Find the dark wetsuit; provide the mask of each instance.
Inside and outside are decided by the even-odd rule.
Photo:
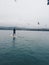
[[[13,30],[13,36],[16,32],[15,27]]]

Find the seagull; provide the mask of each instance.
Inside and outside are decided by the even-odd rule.
[[[15,1],[16,3],[16,0]]]

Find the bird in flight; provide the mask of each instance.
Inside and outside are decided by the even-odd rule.
[[[15,1],[16,3],[16,0]]]

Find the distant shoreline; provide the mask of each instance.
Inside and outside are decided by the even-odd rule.
[[[49,31],[49,28],[38,28],[40,29],[36,28],[29,28],[17,27],[0,27],[0,30],[13,30],[15,28],[17,30],[29,31]]]

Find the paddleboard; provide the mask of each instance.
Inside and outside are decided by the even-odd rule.
[[[11,34],[10,37],[15,37],[16,38],[18,36],[14,35]]]

